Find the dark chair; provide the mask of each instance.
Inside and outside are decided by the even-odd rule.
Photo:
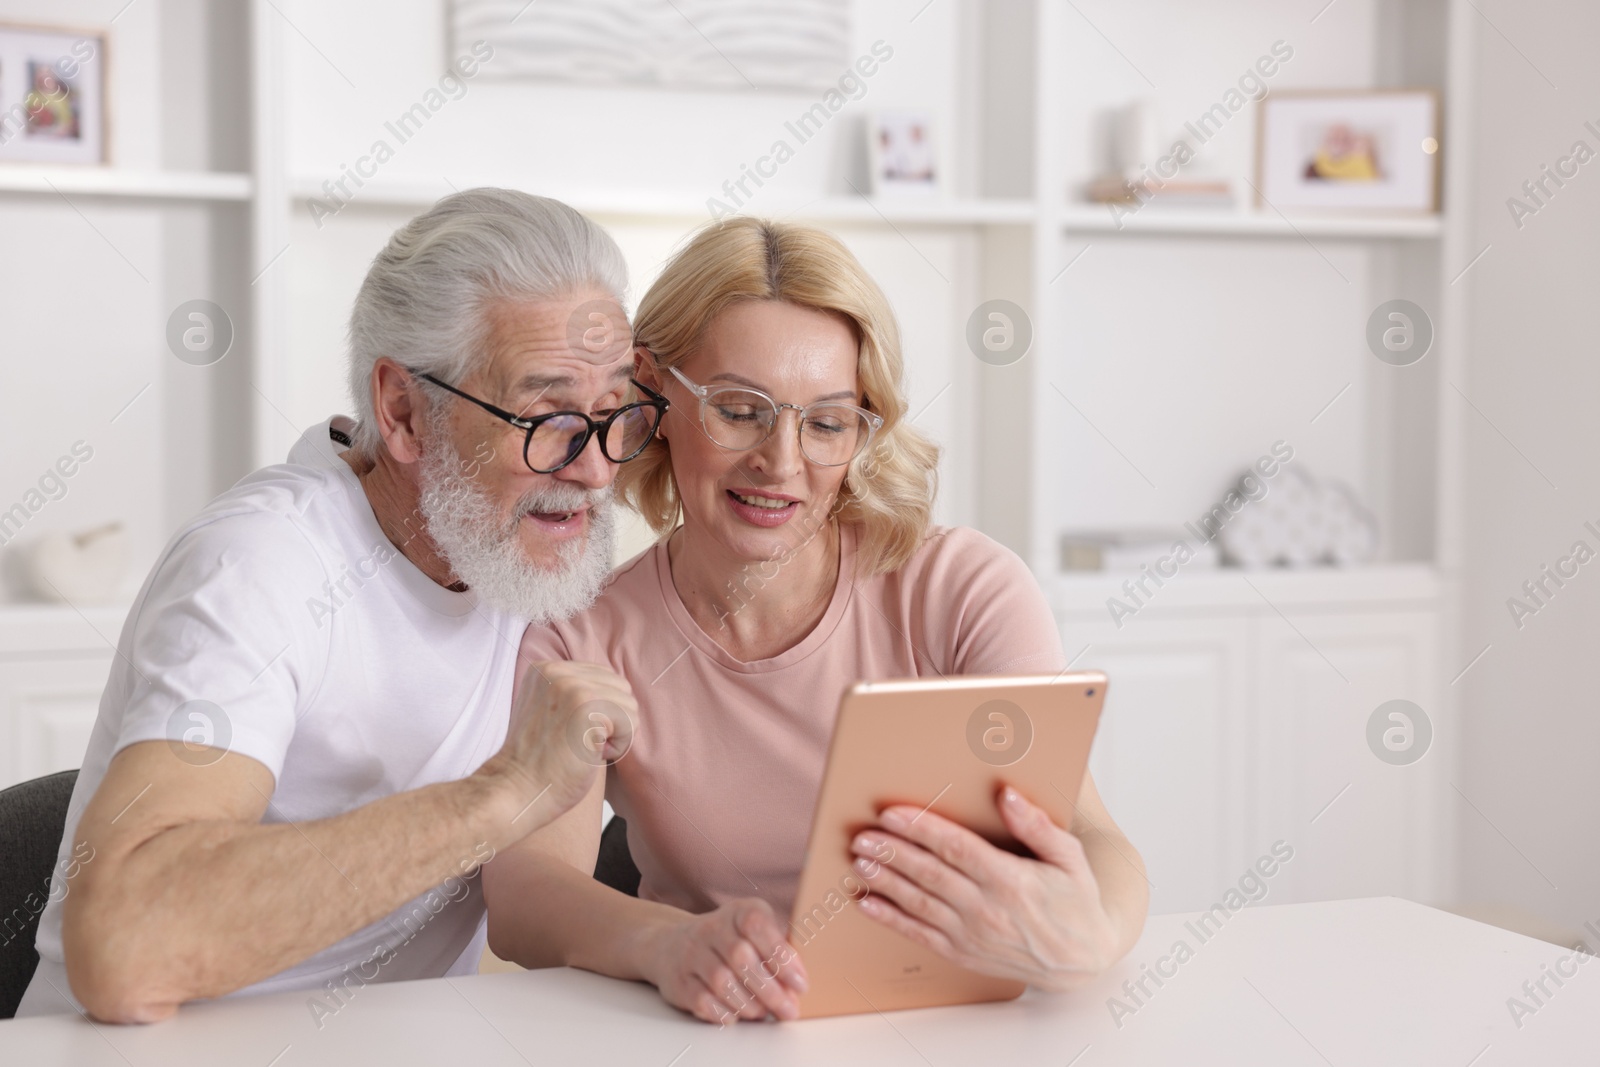
[[[625,820],[614,815],[603,831],[594,874],[596,880],[629,896],[637,897],[641,876],[631,857],[627,841]]]
[[[64,830],[69,802],[79,771],[69,770],[28,781],[0,791],[0,1019],[12,1019],[40,960],[33,945],[40,915],[48,898],[53,870]]]

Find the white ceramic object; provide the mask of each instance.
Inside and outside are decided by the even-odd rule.
[[[108,603],[116,599],[126,570],[128,554],[127,533],[120,522],[74,534],[55,532],[43,535],[34,547],[30,557],[30,573],[36,591],[47,600],[79,605]]]
[[[1350,566],[1368,563],[1376,556],[1379,538],[1376,518],[1359,501],[1352,490],[1341,483],[1329,482],[1322,486],[1322,498],[1327,518],[1327,561],[1340,566]]]
[[[1270,492],[1262,499],[1248,502],[1222,529],[1219,540],[1228,563],[1250,570],[1277,566],[1301,568],[1324,564],[1350,566],[1368,563],[1376,556],[1379,538],[1377,521],[1347,486],[1337,482],[1321,482],[1306,471],[1293,467],[1284,469],[1268,483]]]

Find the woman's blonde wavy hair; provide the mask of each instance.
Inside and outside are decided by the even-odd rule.
[[[706,226],[672,259],[641,301],[634,323],[634,343],[647,349],[662,372],[692,356],[712,321],[734,303],[753,300],[776,300],[838,315],[850,324],[858,343],[858,374],[866,407],[885,420],[869,448],[851,462],[833,509],[839,521],[858,527],[857,562],[863,574],[887,573],[905,565],[926,537],[936,490],[939,448],[908,424],[898,323],[882,291],[838,238],[812,227],[739,216]],[[678,524],[682,504],[672,472],[669,443],[658,437],[634,460],[620,466],[616,483],[618,492],[661,537]]]

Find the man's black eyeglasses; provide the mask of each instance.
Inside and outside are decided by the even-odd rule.
[[[583,412],[559,411],[528,418],[521,417],[469,394],[429,374],[412,372],[418,377],[478,406],[498,418],[525,432],[523,459],[534,473],[553,473],[572,463],[583,451],[592,436],[598,436],[601,450],[609,461],[620,464],[637,457],[649,442],[670,405],[667,399],[636,380],[630,379],[632,385],[648,399],[624,405],[598,422]]]

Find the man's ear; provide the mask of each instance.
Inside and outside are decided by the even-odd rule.
[[[389,357],[380,357],[373,366],[370,381],[376,429],[384,441],[392,458],[399,463],[414,463],[422,457],[422,412],[416,403],[415,377]]]

